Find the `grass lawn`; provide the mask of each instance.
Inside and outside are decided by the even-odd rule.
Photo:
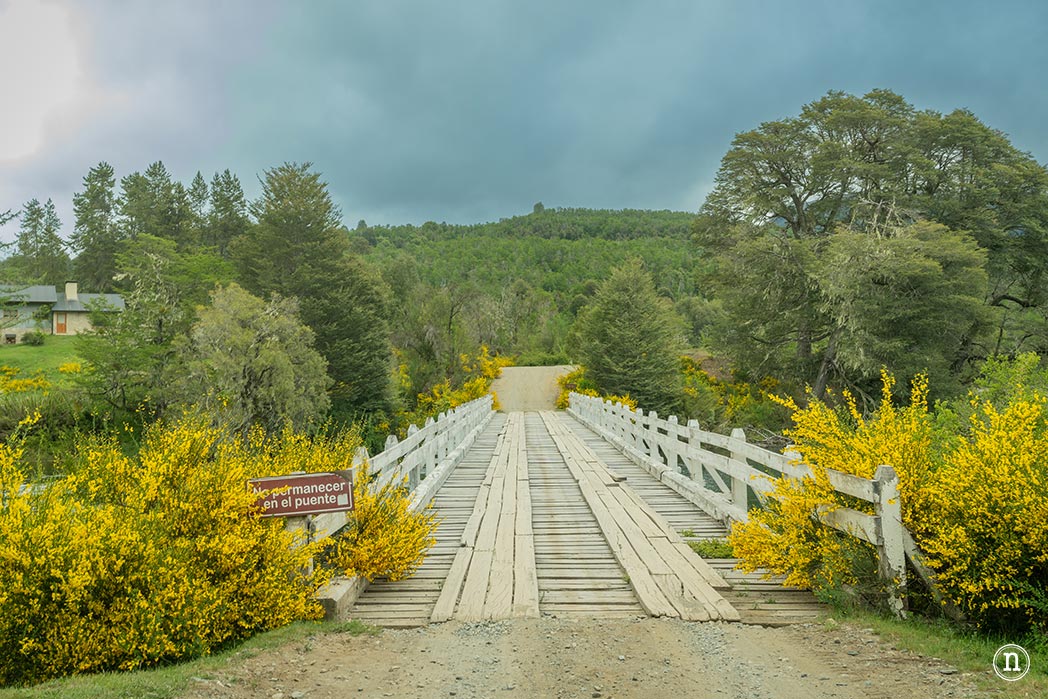
[[[255,655],[262,651],[291,643],[309,644],[316,635],[328,633],[347,633],[355,635],[380,631],[355,620],[347,622],[298,622],[286,627],[256,636],[228,651],[211,656],[179,664],[148,670],[95,674],[55,680],[31,687],[0,689],[0,699],[108,699],[115,696],[124,699],[170,699],[184,694],[194,678],[210,679],[230,664]]]
[[[58,371],[59,366],[66,363],[79,361],[76,353],[74,336],[57,336],[47,335],[43,346],[34,346],[22,344],[12,345],[0,345],[0,366],[4,365],[20,369],[18,378],[28,378],[34,375],[38,370],[42,370],[45,377],[56,386],[66,385],[72,382],[72,376]]]
[[[997,649],[1007,643],[1024,644],[1024,639],[990,639],[967,632],[949,624],[915,617],[902,621],[867,612],[842,612],[838,618],[873,629],[877,635],[894,646],[927,656],[941,659],[963,671],[977,673],[976,681],[979,687],[1002,699],[1042,699],[1048,696],[1048,651],[1045,647],[1033,647],[1028,640],[1025,646],[1031,657],[1031,671],[1021,680],[1009,682],[1000,679],[992,671],[992,660]]]

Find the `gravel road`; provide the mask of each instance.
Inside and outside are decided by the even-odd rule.
[[[974,689],[972,678],[938,661],[895,650],[878,640],[869,629],[804,625],[777,629],[721,623],[693,623],[661,619],[576,619],[546,618],[468,624],[451,622],[413,630],[387,630],[374,637],[329,633],[233,662],[228,672],[197,681],[182,699],[331,699],[347,697],[445,698],[650,699],[913,699],[985,696]]]
[[[497,393],[503,412],[553,410],[560,389],[556,382],[557,378],[573,370],[573,366],[551,366],[549,367],[504,367],[501,376],[493,382],[492,389]]]

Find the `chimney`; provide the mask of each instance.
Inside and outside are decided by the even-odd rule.
[[[67,302],[78,302],[78,286],[76,281],[67,281],[65,284],[65,298]]]

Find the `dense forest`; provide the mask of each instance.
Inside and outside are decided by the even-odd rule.
[[[118,317],[99,313],[96,332],[77,339],[77,353],[88,365],[76,383],[94,414],[158,417],[194,404],[238,406],[234,421],[242,428],[256,418],[270,425],[288,417],[298,426],[321,423],[326,415],[364,425],[379,444],[383,433],[459,402],[455,391],[479,371],[462,358],[495,355],[514,363],[564,363],[572,360],[571,331],[576,314],[587,304],[599,281],[624,259],[641,258],[659,281],[659,291],[686,312],[698,303],[694,281],[698,250],[690,243],[694,214],[648,211],[547,210],[539,203],[530,214],[483,225],[461,226],[432,223],[414,226],[346,228],[320,174],[308,164],[286,164],[265,172],[261,197],[248,202],[237,175],[227,170],[206,179],[199,172],[188,185],[176,181],[161,161],[121,178],[104,162],[90,169],[73,199],[75,219],[70,236],[63,237],[53,202],[31,201],[9,216],[18,233],[0,265],[0,278],[10,288],[76,279],[85,292],[121,292],[128,310]],[[277,308],[305,328],[297,345],[315,349],[326,368],[324,377],[276,371],[273,359],[254,366],[214,355],[215,345],[237,346],[230,321],[254,330],[257,343],[266,335],[292,337],[301,330],[274,330]],[[311,356],[297,356],[284,341],[280,361],[299,367],[318,366]],[[419,398],[435,390],[442,398],[419,407]]]

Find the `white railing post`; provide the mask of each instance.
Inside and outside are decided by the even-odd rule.
[[[704,476],[705,468],[701,461],[697,463],[698,468],[697,472],[693,467],[693,463],[687,458],[683,458],[682,473],[705,487],[705,480]],[[701,449],[701,427],[699,422],[694,419],[689,419],[687,424],[688,434],[687,442],[690,447],[697,451]]]
[[[648,414],[648,422],[647,429],[645,433],[648,443],[648,448],[647,453],[649,458],[653,463],[657,464],[661,463],[658,444],[659,438],[658,424],[659,420],[658,413],[653,410]]]
[[[639,453],[644,454],[643,432],[644,430],[644,411],[638,408],[632,409],[627,406],[620,404],[622,408],[622,437],[625,443],[630,445]]]
[[[435,422],[432,417],[428,417],[423,426],[423,430],[427,435],[424,442],[423,449],[424,454],[423,458],[427,466],[427,471],[432,472],[439,464],[435,436]]]
[[[748,501],[748,489],[747,484],[744,480],[731,476],[731,498],[733,503],[744,511],[748,512],[749,508]],[[731,439],[746,442],[746,436],[744,430],[740,428],[734,428],[730,435]],[[730,455],[733,460],[739,461],[745,464],[746,460],[745,455],[730,449]]]
[[[409,482],[413,489],[420,480],[424,478],[427,472],[427,465],[425,461],[422,457],[424,455],[416,448],[412,455],[411,461],[412,469],[409,476]],[[413,424],[407,428],[407,436],[409,439],[419,432],[419,428]],[[404,460],[407,461],[407,456]]]
[[[671,472],[679,473],[678,458],[679,450],[679,424],[677,416],[671,415],[667,420],[667,439],[665,451],[666,455],[667,465]]]
[[[369,455],[366,447],[360,446],[355,450],[351,461],[351,465],[353,482],[355,483],[359,480],[367,478],[369,465]]]
[[[437,450],[437,459],[438,463],[443,462],[446,457],[448,452],[447,417],[447,413],[440,413],[437,418],[436,422],[437,426],[436,442]]]
[[[877,496],[875,511],[877,516],[879,571],[888,586],[888,601],[892,612],[899,617],[905,617],[906,603],[905,596],[906,584],[905,551],[898,476],[892,466],[882,465],[877,468],[874,479],[874,491]]]

